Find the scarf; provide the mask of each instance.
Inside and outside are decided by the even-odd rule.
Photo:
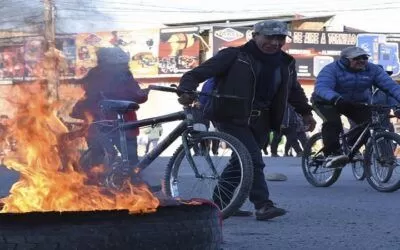
[[[261,51],[253,40],[251,40],[244,45],[244,51],[249,54],[257,61],[261,62],[261,68],[258,73],[256,81],[256,102],[260,108],[268,106],[274,95],[278,87],[275,77],[276,77],[275,72],[280,66],[282,54],[281,51],[273,54],[266,54]]]

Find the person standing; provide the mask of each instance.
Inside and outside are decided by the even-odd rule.
[[[85,114],[89,114],[94,121],[106,119],[117,119],[117,113],[112,111],[105,113],[101,110],[99,104],[102,99],[107,99],[133,101],[139,103],[144,103],[148,98],[148,90],[140,88],[139,84],[134,78],[129,69],[129,62],[130,58],[128,54],[118,47],[112,47],[110,48],[99,48],[97,52],[97,66],[91,69],[85,77],[81,80],[85,93],[84,98],[77,102],[72,110],[71,117],[84,120],[88,118]],[[128,151],[129,166],[133,167],[138,163],[137,144],[137,136],[139,133],[139,129],[126,131]],[[89,130],[89,134],[87,138],[88,145],[91,145],[93,150],[98,150],[102,155],[102,147],[98,141],[98,132],[97,128],[92,126]],[[122,116],[127,121],[137,121],[136,113],[133,109]],[[119,134],[115,132],[109,135],[109,139],[120,148],[119,141]]]
[[[145,154],[149,153],[150,145],[152,149],[156,147],[160,138],[162,135],[163,129],[161,124],[156,124],[154,125],[149,127],[144,130],[144,132],[147,136],[147,141],[146,145]]]
[[[222,94],[228,94],[242,97],[241,101],[236,100],[220,102],[211,102],[209,108],[204,111],[215,122],[218,130],[233,135],[243,143],[251,155],[254,167],[254,174],[253,185],[250,192],[250,201],[254,204],[256,220],[268,220],[285,214],[286,210],[275,206],[271,199],[263,170],[265,166],[262,156],[261,150],[267,139],[269,130],[279,131],[286,108],[288,102],[293,105],[296,111],[303,116],[305,123],[309,125],[310,131],[314,128],[316,123],[312,115],[310,106],[303,90],[298,82],[295,67],[295,59],[280,49],[286,43],[286,38],[289,34],[287,24],[276,20],[268,20],[255,23],[252,39],[242,46],[223,49],[214,56],[195,68],[187,72],[182,76],[178,88],[179,96],[178,101],[182,104],[187,105],[192,103],[195,97],[185,91],[196,89],[200,83],[215,76],[216,91]],[[228,192],[218,196],[217,187],[214,191],[213,198],[216,204],[224,204],[229,202],[235,189],[239,182],[226,184],[225,179],[237,179],[238,167],[232,159],[221,175],[221,179],[217,185]]]

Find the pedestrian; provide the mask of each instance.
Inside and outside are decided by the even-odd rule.
[[[375,86],[394,97],[397,102],[400,101],[400,86],[380,67],[372,63],[368,62],[369,55],[363,48],[353,46],[343,49],[338,60],[325,66],[318,75],[312,96],[312,102],[316,111],[321,117],[323,121],[322,128],[322,136],[324,147],[324,155],[327,156],[326,161],[326,167],[331,168],[341,167],[349,161],[348,157],[341,152],[339,136],[343,130],[343,126],[339,116],[344,115],[356,124],[361,124],[369,120],[371,116],[371,112],[370,108],[359,103],[368,103],[371,98],[371,87]],[[349,139],[350,144],[353,144],[364,128],[360,126],[360,129],[356,129],[353,137]]]
[[[158,144],[158,142],[163,133],[163,129],[161,124],[155,124],[145,129],[144,132],[147,136],[147,141],[145,150],[145,154],[147,154],[149,152],[150,146],[153,150]]]
[[[134,78],[129,69],[129,55],[124,52],[120,47],[113,47],[109,48],[99,48],[97,52],[97,66],[91,69],[85,77],[81,80],[85,94],[83,99],[76,103],[70,117],[87,120],[89,118],[84,114],[89,114],[91,118],[95,121],[106,119],[117,119],[117,113],[113,111],[105,113],[100,108],[99,101],[107,99],[133,101],[139,103],[144,103],[148,97],[148,90],[141,89],[138,82]],[[129,165],[133,167],[138,163],[137,146],[137,136],[139,133],[139,129],[126,131]],[[92,150],[97,150],[100,160],[102,155],[103,147],[108,145],[100,145],[99,138],[99,128],[95,125],[90,127],[87,139],[88,145],[92,147]],[[131,110],[123,115],[124,121],[137,121],[136,111]],[[119,133],[115,132],[108,135],[113,144],[120,148],[119,137]],[[102,144],[109,144],[109,141],[101,141]]]
[[[279,131],[286,108],[288,102],[294,106],[297,112],[301,114],[311,130],[315,128],[315,121],[312,116],[311,108],[305,95],[304,91],[298,82],[295,67],[296,63],[294,58],[281,50],[289,33],[286,23],[274,20],[268,20],[255,23],[252,39],[242,46],[223,49],[214,56],[195,68],[185,73],[182,77],[178,87],[180,103],[186,105],[192,103],[195,97],[183,91],[195,90],[200,83],[215,76],[216,87],[215,91],[220,94],[240,96],[242,100],[228,98],[223,101],[212,99],[208,108],[206,106],[205,113],[215,122],[218,130],[232,135],[239,139],[248,150],[252,158],[254,169],[253,185],[250,192],[250,201],[254,204],[256,220],[266,220],[286,214],[286,210],[275,206],[271,199],[263,170],[265,166],[262,156],[261,150],[267,139],[269,130]],[[220,177],[218,185],[227,192],[219,196],[215,188],[213,198],[216,204],[225,204],[229,202],[238,183],[231,182],[227,185],[226,179],[237,179],[238,166],[234,164],[228,164]]]

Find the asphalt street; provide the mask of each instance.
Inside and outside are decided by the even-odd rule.
[[[282,182],[269,182],[271,198],[279,206],[288,210],[288,215],[268,221],[256,221],[254,217],[231,217],[223,222],[223,230],[224,238],[223,249],[325,249],[400,249],[400,220],[399,216],[400,202],[400,195],[399,191],[392,193],[380,193],[371,188],[366,181],[356,181],[352,175],[350,168],[344,169],[340,178],[334,185],[328,188],[315,188],[308,184],[302,174],[300,163],[300,158],[273,158],[265,157],[266,167],[265,172],[286,174],[289,180]],[[168,158],[162,157],[152,164],[145,173],[148,180],[155,184],[162,178]],[[0,195],[7,195],[10,187],[19,176],[15,173],[0,167]],[[244,205],[244,209],[252,209],[251,205],[248,203]]]

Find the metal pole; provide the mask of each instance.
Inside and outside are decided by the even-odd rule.
[[[44,35],[46,42],[46,47],[48,58],[50,64],[48,68],[46,73],[47,77],[48,90],[49,98],[52,100],[58,100],[59,98],[58,88],[59,82],[59,77],[57,65],[57,59],[55,55],[55,17],[54,4],[53,0],[44,0],[44,6],[45,10],[44,14],[45,22],[45,28]]]

